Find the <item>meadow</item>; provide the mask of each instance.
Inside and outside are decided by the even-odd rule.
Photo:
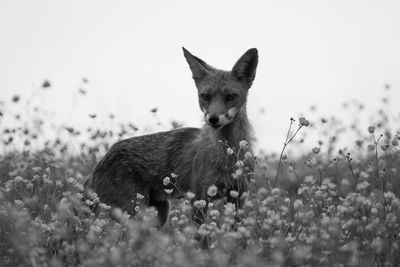
[[[140,134],[140,130],[133,124],[122,124],[111,114],[106,125],[94,124],[83,131],[70,126],[54,123],[47,112],[30,104],[28,100],[17,95],[0,103],[0,266],[309,266],[400,266],[400,114],[393,114],[389,107],[390,85],[384,87],[381,109],[372,115],[369,127],[363,127],[356,123],[348,126],[333,116],[310,121],[305,118],[288,118],[288,134],[282,137],[283,146],[280,154],[264,152],[246,156],[255,161],[257,167],[253,174],[243,170],[243,159],[239,158],[236,166],[239,179],[246,179],[251,189],[245,195],[243,209],[236,210],[234,205],[220,200],[209,202],[204,224],[197,226],[192,223],[190,202],[194,195],[189,192],[183,200],[174,200],[167,225],[159,231],[151,225],[155,217],[155,210],[133,207],[140,211],[134,218],[99,201],[95,194],[86,194],[82,182],[100,158],[115,141]],[[365,107],[357,101],[350,101],[342,107],[360,115]],[[206,250],[200,248],[195,235],[200,235],[209,240],[210,248]],[[52,87],[46,80],[39,89],[39,96]],[[318,146],[307,147],[307,138],[315,138]],[[300,148],[307,153],[295,157],[290,151]],[[166,185],[174,183],[175,173],[163,180]],[[237,151],[227,147],[227,155],[236,155]],[[94,214],[90,208],[95,203],[99,208]],[[348,145],[341,147],[340,140],[349,140]],[[210,198],[216,193],[212,187],[208,191]],[[195,207],[205,205],[206,201],[196,203]],[[86,91],[82,90],[78,93],[84,97]],[[170,128],[181,126],[174,122]],[[97,114],[90,114],[95,122]],[[157,116],[157,110],[150,111]]]

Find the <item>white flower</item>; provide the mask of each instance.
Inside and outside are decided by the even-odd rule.
[[[233,190],[232,190],[229,192],[231,197],[236,198],[240,195],[239,194],[237,191]]]
[[[369,174],[367,172],[363,171],[361,171],[359,175],[359,177],[365,179],[369,178]]]
[[[138,199],[143,199],[144,197],[142,194],[138,193],[136,195],[137,200]]]
[[[246,160],[247,159],[248,160],[253,158],[253,156],[251,152],[246,152],[244,156]]]
[[[14,179],[15,182],[23,182],[26,180],[20,176],[16,176]]]
[[[235,165],[235,166],[239,168],[243,168],[244,166],[244,162],[242,160],[238,160]]]
[[[170,178],[169,177],[165,177],[163,180],[163,181],[164,186],[168,186],[166,185],[170,184]]]
[[[204,208],[206,205],[206,201],[204,200],[196,200],[198,201],[194,201],[193,205],[197,208],[200,209],[200,208]]]
[[[178,175],[174,173],[171,173],[171,177],[175,179],[176,177],[177,179]]]
[[[164,189],[164,190],[167,194],[171,194],[173,191],[173,189]]]
[[[367,189],[370,185],[371,184],[366,181],[364,181],[356,185],[356,190],[359,191]]]
[[[69,183],[72,184],[76,184],[77,182],[74,178],[70,177],[67,179],[68,184]]]
[[[239,142],[240,148],[245,149],[248,147],[248,142],[246,140],[242,140]]]
[[[214,185],[213,185],[209,187],[207,191],[207,193],[210,197],[214,197],[217,193],[218,192],[218,188]]]
[[[295,210],[299,210],[303,205],[303,204],[302,200],[298,199],[296,199],[293,204],[293,206]]]
[[[227,148],[227,153],[228,155],[232,155],[234,152],[235,151],[231,148]]]
[[[243,174],[243,170],[239,168],[239,169],[236,170],[235,173],[232,174],[232,178],[235,179],[240,178]]]
[[[189,192],[186,193],[186,196],[188,200],[190,200],[194,198],[195,196],[195,194],[189,191]]]

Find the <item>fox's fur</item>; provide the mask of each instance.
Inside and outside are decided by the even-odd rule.
[[[195,128],[183,128],[125,139],[114,144],[97,165],[91,177],[86,183],[86,187],[96,192],[101,201],[114,207],[118,207],[132,215],[136,214],[134,209],[138,201],[147,206],[152,206],[157,209],[160,226],[164,225],[168,217],[169,209],[169,197],[178,198],[183,196],[182,192],[191,192],[195,194],[194,200],[207,199],[207,190],[212,185],[217,185],[219,197],[226,197],[228,201],[232,201],[228,191],[235,190],[242,194],[246,189],[245,183],[232,182],[232,174],[237,158],[227,156],[227,147],[235,148],[239,151],[239,141],[246,140],[249,144],[248,151],[252,151],[252,140],[251,127],[247,117],[246,108],[247,95],[255,77],[258,60],[258,52],[254,48],[247,51],[236,63],[231,71],[222,71],[212,67],[183,48],[184,55],[190,67],[198,92],[200,108],[204,112],[205,124],[201,129]],[[172,174],[177,174],[176,178],[172,179],[177,188],[171,185],[166,186],[162,183],[164,178]],[[169,195],[163,190],[167,188],[174,188],[173,192]],[[140,199],[136,198],[138,193],[144,197]],[[197,218],[196,222],[201,223],[201,218]],[[201,214],[194,212],[197,216]]]

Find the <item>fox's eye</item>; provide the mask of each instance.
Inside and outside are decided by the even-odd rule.
[[[211,95],[209,94],[201,94],[201,98],[205,101],[210,101],[211,99]]]
[[[229,101],[231,101],[235,99],[237,96],[237,94],[229,94],[226,96],[226,100]]]

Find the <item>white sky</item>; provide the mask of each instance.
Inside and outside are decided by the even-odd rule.
[[[257,76],[249,97],[248,109],[261,149],[276,150],[281,147],[290,117],[302,114],[313,119],[309,106],[315,104],[320,114],[332,114],[345,117],[340,103],[355,98],[363,102],[373,110],[378,107],[383,85],[387,83],[392,84],[392,107],[400,107],[400,1],[337,1],[167,1],[129,1],[71,0],[67,1],[43,0],[0,0],[0,100],[8,100],[14,93],[27,97],[46,77],[54,85],[39,104],[60,114],[60,123],[70,113],[75,93],[83,76],[89,79],[88,93],[73,109],[73,116],[67,121],[71,125],[82,125],[88,122],[88,113],[97,113],[101,118],[113,112],[120,121],[130,121],[140,126],[154,125],[148,109],[159,107],[159,115],[165,123],[172,119],[184,122],[188,126],[200,126],[203,119],[197,103],[196,90],[188,67],[181,50],[181,45],[211,65],[223,69],[230,69],[238,58],[250,47],[258,48],[260,57]],[[265,111],[264,116],[258,113],[262,107]]]

